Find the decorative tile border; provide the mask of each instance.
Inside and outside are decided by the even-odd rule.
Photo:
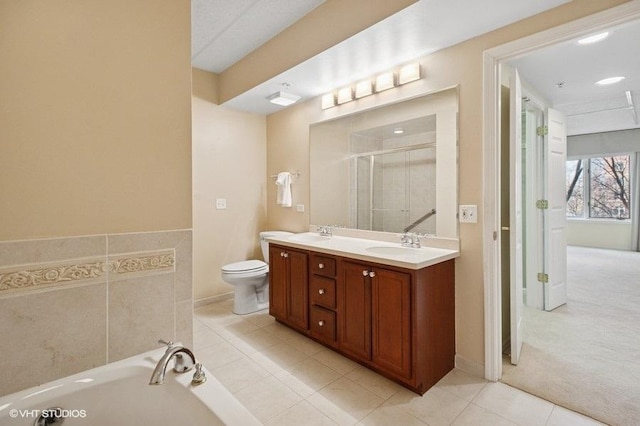
[[[15,290],[30,290],[56,284],[85,282],[99,279],[106,271],[104,262],[100,260],[95,259],[90,261],[85,261],[81,263],[47,265],[31,265],[28,269],[23,267],[17,270],[0,271],[0,292]]]
[[[175,249],[169,249],[151,253],[131,253],[119,255],[105,263],[104,258],[78,259],[62,262],[16,266],[0,269],[0,295],[20,291],[34,290],[56,285],[77,284],[106,279],[107,273],[119,276],[140,275],[175,272]]]
[[[109,257],[109,269],[110,279],[117,279],[117,280],[140,276],[162,273],[170,273],[175,272],[176,258],[174,249],[169,249],[154,252],[136,253],[129,253]]]

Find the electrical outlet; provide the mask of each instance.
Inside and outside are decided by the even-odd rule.
[[[302,204],[298,204],[297,206],[296,204],[296,211],[299,212],[304,212],[305,208],[306,207]]]
[[[460,223],[477,223],[477,205],[459,205],[459,219]]]
[[[216,201],[216,209],[220,210],[221,209],[226,209],[226,199],[224,198],[217,198]]]

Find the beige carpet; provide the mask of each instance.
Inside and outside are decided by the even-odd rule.
[[[508,384],[611,425],[640,425],[640,253],[576,247],[568,247],[568,303],[548,313],[525,307],[523,315],[523,346],[519,365],[515,367],[504,360],[502,381]]]

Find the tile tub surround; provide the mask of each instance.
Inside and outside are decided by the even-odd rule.
[[[180,341],[190,347],[193,342],[192,257],[192,230],[152,232],[100,235],[0,242],[0,339],[5,349],[13,351],[20,356],[1,356],[0,361],[0,396],[157,348],[159,338]]]

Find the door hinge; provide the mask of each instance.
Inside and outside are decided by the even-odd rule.
[[[536,208],[541,209],[548,209],[548,200],[537,200],[536,203]]]
[[[537,280],[542,283],[548,283],[549,279],[548,274],[544,273],[538,273],[537,276]]]
[[[544,136],[548,134],[548,126],[541,126],[536,128],[536,134],[539,136]]]

